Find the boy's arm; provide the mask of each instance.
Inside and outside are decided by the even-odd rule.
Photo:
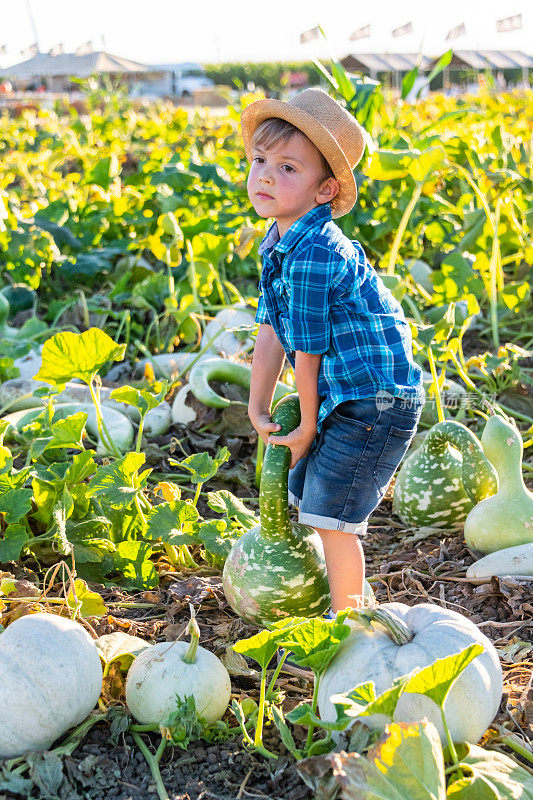
[[[283,367],[285,357],[285,353],[271,325],[267,324],[260,324],[253,355],[250,394],[248,406],[248,414],[254,427],[266,444],[270,433],[279,430],[280,426],[271,421],[270,412],[275,386]]]
[[[296,350],[295,359],[295,375],[301,410],[301,421],[299,426],[292,432],[286,436],[282,437],[277,436],[268,440],[273,444],[285,444],[291,449],[291,469],[295,466],[298,461],[306,455],[317,433],[317,421],[320,402],[317,389],[318,379],[322,356],[321,354],[311,354]]]

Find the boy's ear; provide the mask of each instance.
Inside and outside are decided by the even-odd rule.
[[[320,185],[317,194],[316,199],[319,204],[323,204],[332,200],[339,193],[340,189],[339,181],[335,178],[329,177]]]

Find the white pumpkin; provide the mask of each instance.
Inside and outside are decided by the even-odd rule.
[[[214,653],[198,646],[199,631],[194,619],[190,644],[181,641],[160,643],[148,648],[138,655],[129,670],[126,683],[126,704],[137,721],[144,724],[162,722],[176,707],[176,695],[183,700],[188,696],[194,696],[198,716],[204,717],[209,724],[222,718],[229,703],[231,688],[229,673],[226,668]]]
[[[31,751],[46,750],[65,732],[85,719],[98,701],[102,684],[102,668],[95,642],[81,625],[69,619],[45,612],[24,616],[11,623],[0,636],[0,757],[7,758],[20,756]]]
[[[485,732],[497,713],[502,695],[502,672],[497,652],[491,642],[470,620],[458,613],[433,604],[421,604],[411,607],[401,603],[385,603],[378,610],[392,613],[400,622],[393,627],[398,643],[391,638],[391,633],[375,621],[375,629],[369,631],[351,620],[352,633],[346,638],[322,677],[319,688],[318,701],[321,718],[330,721],[336,720],[335,709],[330,699],[332,695],[348,691],[363,682],[373,681],[377,695],[390,687],[395,679],[417,668],[423,668],[439,659],[459,652],[471,644],[478,643],[483,645],[484,651],[469,664],[453,685],[445,702],[444,709],[451,736],[454,741],[477,742]],[[403,693],[399,700],[394,717],[395,721],[412,722],[427,718],[437,726],[442,742],[446,741],[439,707],[425,695]]]

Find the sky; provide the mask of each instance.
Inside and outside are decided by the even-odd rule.
[[[0,0],[0,53],[0,68],[26,60],[20,52],[36,41],[29,11],[33,13],[41,52],[46,52],[60,43],[68,53],[90,40],[94,50],[104,49],[113,54],[148,64],[189,61],[204,63],[247,61],[304,61],[336,55],[340,59],[351,52],[422,52],[436,56],[453,45],[455,49],[518,49],[533,54],[533,0],[451,0],[433,2],[426,0],[364,0],[269,0],[265,4],[252,0],[72,0]],[[523,30],[496,33],[496,20],[522,12]],[[319,23],[328,37],[327,45],[322,39],[300,44],[299,35]],[[466,34],[450,43],[445,40],[446,32],[461,23],[466,25]],[[350,32],[367,25],[371,25],[371,38],[349,41]],[[413,34],[392,38],[392,29],[412,21]]]

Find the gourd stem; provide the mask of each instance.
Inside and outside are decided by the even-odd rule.
[[[198,625],[194,616],[190,620],[188,627],[188,632],[191,639],[189,647],[186,652],[182,657],[182,659],[185,663],[190,664],[196,663],[196,656],[200,635],[200,631]]]
[[[413,638],[413,633],[405,622],[388,610],[381,608],[377,608],[369,611],[371,620],[380,623],[386,630],[391,639],[398,645],[403,645],[409,643]]]

